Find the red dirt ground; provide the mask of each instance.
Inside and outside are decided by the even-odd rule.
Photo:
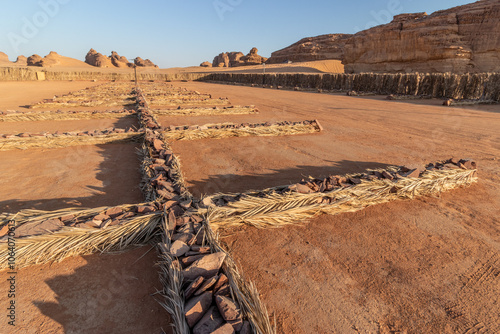
[[[143,333],[160,334],[162,329],[169,333],[170,319],[165,311],[152,295],[161,288],[156,267],[157,255],[154,249],[150,251],[150,247],[145,247],[125,253],[112,255],[97,255],[69,258],[60,263],[49,265],[39,265],[19,270],[17,274],[17,291],[16,304],[17,320],[15,328],[9,326],[4,318],[0,323],[0,333],[25,334],[84,333]],[[1,272],[0,291],[8,291],[7,272]],[[7,307],[7,293],[1,293],[0,304],[4,311]]]
[[[442,107],[439,100],[408,102],[385,101],[382,97],[366,98],[197,83],[179,83],[179,85],[218,96],[228,96],[234,105],[255,104],[262,111],[260,116],[244,116],[174,119],[162,118],[163,125],[199,124],[223,121],[318,119],[326,130],[320,134],[274,138],[270,137],[175,142],[172,149],[180,156],[187,183],[194,194],[242,191],[292,183],[310,174],[317,177],[350,172],[394,164],[411,166],[451,157],[474,158],[480,166],[479,183],[469,188],[451,191],[439,197],[395,202],[377,206],[355,213],[321,217],[297,226],[271,230],[243,228],[224,237],[246,276],[256,283],[264,302],[277,322],[279,333],[431,333],[500,332],[500,166],[500,107],[456,108]]]
[[[133,144],[107,144],[95,146],[82,146],[54,149],[41,149],[21,151],[8,151],[0,152],[0,169],[2,177],[0,179],[0,212],[16,212],[22,209],[54,210],[69,207],[96,207],[140,203],[144,201],[140,188],[141,175],[139,170],[140,162],[137,153],[137,146]]]

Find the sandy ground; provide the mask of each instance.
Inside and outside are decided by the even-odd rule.
[[[101,84],[103,82],[77,81],[0,81],[0,90],[2,93],[0,96],[0,110],[20,110],[22,106],[34,104],[42,100],[51,98],[55,95],[59,95],[66,94],[70,92]]]
[[[3,311],[2,321],[0,321],[0,333],[38,334],[73,333],[85,334],[102,333],[131,333],[160,334],[162,329],[169,333],[169,317],[165,310],[157,303],[152,295],[160,288],[157,270],[154,266],[157,260],[156,250],[150,251],[150,247],[143,247],[129,252],[115,255],[97,255],[69,258],[60,263],[34,266],[18,271],[16,277],[17,281],[16,310],[17,319],[15,328],[8,326],[5,316],[8,303],[7,293],[0,294],[0,304]],[[0,272],[0,291],[8,292],[7,272]]]
[[[54,210],[69,207],[95,207],[139,203],[144,201],[139,186],[141,178],[136,144],[105,144],[107,145],[69,147],[69,148],[0,152],[0,212],[15,212],[21,209],[34,208],[44,210]]]
[[[500,107],[494,106],[467,109],[442,107],[440,100],[409,102],[387,101],[382,97],[366,98],[199,83],[178,83],[184,87],[229,97],[232,103],[241,105],[256,104],[262,113],[258,116],[223,116],[226,121],[318,119],[326,130],[320,134],[273,138],[243,138],[173,143],[173,151],[180,156],[188,185],[194,194],[241,191],[292,183],[307,175],[324,176],[395,164],[413,166],[454,156],[474,158],[480,165],[480,183],[469,188],[451,191],[439,197],[395,202],[377,206],[356,213],[333,216],[322,216],[307,224],[275,230],[242,229],[224,237],[246,276],[255,282],[272,316],[276,318],[279,333],[431,333],[500,332],[500,167]],[[162,117],[161,122],[201,124],[212,118],[194,118],[178,119]]]

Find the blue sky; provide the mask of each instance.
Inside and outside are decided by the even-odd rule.
[[[261,55],[269,57],[272,52],[287,46],[302,38],[331,33],[354,33],[374,25],[389,22],[393,15],[424,11],[428,13],[472,2],[459,0],[357,0],[352,1],[322,0],[297,1],[289,0],[154,0],[138,1],[124,0],[120,1],[108,0],[25,0],[21,1],[4,1],[0,15],[0,51],[7,53],[12,61],[20,54],[27,56],[37,53],[42,56],[56,50],[59,54],[83,60],[90,47],[108,56],[113,50],[129,58],[149,58],[162,67],[193,66],[207,60],[211,62],[214,56],[224,51],[240,51],[247,53],[254,46],[258,48]]]

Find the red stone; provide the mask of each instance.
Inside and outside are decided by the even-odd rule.
[[[185,314],[186,319],[188,324],[191,328],[197,324],[197,323],[209,309],[212,302],[212,292],[206,292],[199,296],[194,297],[187,301],[185,308],[186,313]]]

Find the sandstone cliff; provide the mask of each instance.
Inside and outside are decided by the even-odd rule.
[[[391,23],[366,30],[356,34],[348,40],[345,46],[343,62],[347,73],[374,72],[452,72],[456,73],[477,72],[500,72],[500,0],[482,0],[474,3],[436,12],[430,15],[423,13],[397,15]]]
[[[328,34],[315,37],[311,37],[305,38],[283,49],[273,52],[271,56],[266,63],[271,64],[283,63],[288,61],[299,62],[321,60],[343,60],[344,47],[346,42],[352,35],[348,34]]]

